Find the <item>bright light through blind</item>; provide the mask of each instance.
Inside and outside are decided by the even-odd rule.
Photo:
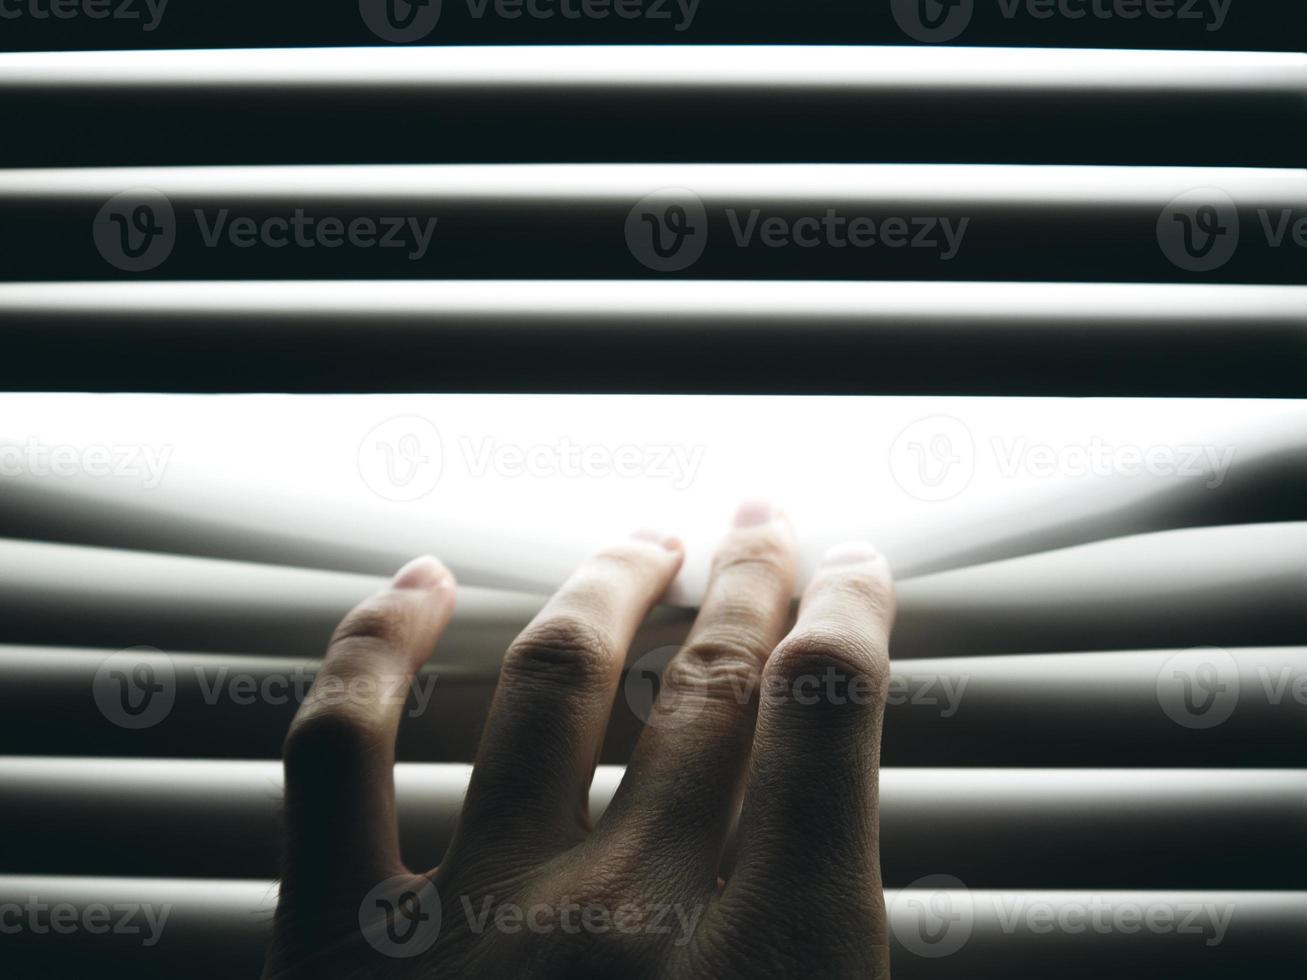
[[[340,537],[373,521],[413,530],[413,550],[439,547],[440,535],[424,540],[424,528],[477,528],[481,547],[530,563],[510,546],[516,540],[548,543],[559,555],[539,585],[598,542],[648,524],[681,533],[691,546],[690,581],[737,500],[765,493],[783,502],[798,526],[808,554],[846,534],[871,534],[899,564],[916,562],[923,537],[982,532],[995,521],[1012,527],[1038,505],[1055,506],[1062,522],[1087,508],[1119,509],[1150,494],[1186,486],[1219,494],[1232,470],[1304,432],[1305,411],[1297,402],[1095,399],[455,396],[279,396],[7,395],[0,399],[0,441],[6,485],[44,468],[43,486],[117,498],[148,509],[236,518],[264,503],[296,522],[328,521]]]

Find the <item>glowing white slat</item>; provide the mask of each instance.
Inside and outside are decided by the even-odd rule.
[[[1178,195],[1200,188],[1216,188],[1245,208],[1300,208],[1307,199],[1307,171],[1286,169],[1087,166],[840,164],[452,164],[420,165],[149,167],[14,169],[0,171],[0,201],[39,198],[96,200],[136,187],[149,187],[172,197],[195,200],[298,201],[328,197],[337,201],[428,201],[434,204],[498,206],[531,202],[571,207],[627,205],[663,188],[689,188],[708,205],[753,200],[782,206],[810,201],[903,204],[925,207],[1080,206],[1101,211],[1117,207],[1158,210]]]
[[[49,52],[0,54],[0,85],[155,87],[183,83],[189,88],[215,88],[231,85],[287,85],[350,88],[371,84],[473,86],[543,85],[602,88],[676,89],[705,86],[734,86],[767,89],[814,87],[1021,88],[1100,91],[1150,89],[1172,92],[1307,90],[1307,55],[1288,53],[950,47],[772,46],[561,46],[442,47],[437,57],[423,47]]]

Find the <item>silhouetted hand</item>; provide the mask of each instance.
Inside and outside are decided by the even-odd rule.
[[[887,978],[886,922],[878,857],[878,770],[894,597],[888,564],[869,546],[855,542],[832,551],[809,585],[790,632],[795,560],[790,522],[766,504],[745,504],[718,553],[698,620],[664,675],[654,722],[645,727],[612,805],[592,827],[586,798],[626,654],[639,625],[675,577],[684,557],[679,541],[645,533],[596,555],[576,572],[508,650],[457,830],[440,867],[418,874],[401,865],[394,808],[393,762],[403,698],[335,697],[340,690],[405,690],[454,613],[455,579],[435,558],[419,558],[397,574],[392,589],[363,602],[339,626],[313,690],[298,713],[286,742],[287,867],[265,976],[269,978],[682,978]],[[719,878],[724,843],[738,812],[738,857],[725,882]]]

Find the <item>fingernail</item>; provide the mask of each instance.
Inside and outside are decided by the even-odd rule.
[[[394,577],[392,585],[397,589],[432,589],[446,581],[449,574],[442,564],[435,558],[430,556],[421,556],[407,563]]]
[[[838,544],[832,547],[824,554],[821,562],[822,566],[835,566],[864,563],[879,560],[880,554],[874,545],[867,541],[855,540]]]
[[[650,529],[641,529],[630,535],[633,539],[651,543],[662,547],[670,551],[680,550],[682,546],[680,541],[676,536]]]
[[[770,523],[777,517],[778,509],[772,501],[763,499],[757,499],[742,503],[736,513],[734,521],[734,528],[745,528],[759,526]]]

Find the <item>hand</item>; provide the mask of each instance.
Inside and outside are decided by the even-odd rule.
[[[594,556],[575,573],[507,651],[457,831],[440,867],[420,874],[405,869],[399,856],[393,786],[394,746],[403,699],[333,698],[333,690],[400,690],[428,657],[454,611],[455,579],[435,558],[420,558],[398,573],[391,589],[363,602],[337,629],[318,679],[293,723],[285,747],[287,844],[285,873],[265,977],[270,978],[717,978],[884,978],[889,972],[885,913],[878,857],[878,770],[894,597],[888,565],[868,546],[855,543],[833,550],[808,587],[790,630],[796,556],[789,521],[763,504],[746,504],[718,553],[698,620],[664,675],[653,725],[646,725],[612,804],[593,827],[586,799],[626,654],[639,625],[675,577],[684,557],[679,541],[643,534]],[[738,859],[722,881],[724,843],[739,811]]]

